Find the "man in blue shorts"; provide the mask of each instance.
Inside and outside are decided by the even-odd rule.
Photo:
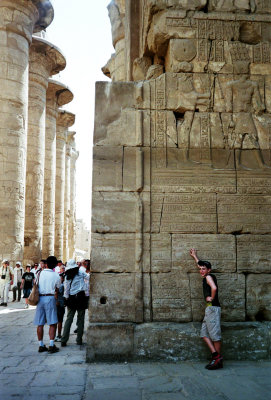
[[[201,275],[203,279],[203,293],[206,304],[205,305],[205,314],[201,330],[201,337],[208,347],[212,354],[211,362],[205,367],[210,370],[223,368],[223,358],[221,354],[221,325],[220,321],[221,317],[221,310],[218,295],[218,286],[216,278],[214,274],[211,274],[211,263],[208,261],[199,260],[197,256],[196,250],[192,248],[189,253],[194,259]]]
[[[55,353],[59,351],[59,347],[55,346],[54,341],[56,333],[56,329],[58,320],[57,316],[56,299],[57,289],[61,283],[60,280],[59,274],[53,271],[57,264],[57,259],[53,256],[49,256],[46,261],[47,263],[46,268],[37,274],[36,281],[38,282],[39,290],[39,302],[36,309],[36,315],[35,313],[34,323],[37,327],[37,335],[39,342],[39,347],[38,352],[43,352],[48,351],[48,353]],[[49,326],[49,332],[50,344],[48,349],[43,343],[44,325],[47,323]]]

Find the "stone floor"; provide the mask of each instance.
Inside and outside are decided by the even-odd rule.
[[[0,400],[10,400],[14,399],[27,400],[162,400],[266,400],[271,398],[271,361],[255,362],[243,362],[225,361],[224,369],[213,371],[205,370],[203,362],[184,362],[176,364],[160,363],[149,363],[85,364],[85,347],[75,345],[75,335],[72,334],[66,348],[61,348],[58,354],[37,353],[38,345],[34,326],[32,324],[35,308],[25,309],[23,301],[9,304],[7,308],[0,307]],[[46,326],[45,344],[48,344],[48,330]]]

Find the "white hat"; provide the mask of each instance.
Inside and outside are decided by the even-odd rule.
[[[16,265],[20,265],[21,267],[21,263],[22,262],[18,261],[17,260]]]
[[[70,259],[70,261],[69,259],[65,268],[65,272],[69,270],[74,268],[78,268],[78,266],[75,260],[74,259]]]
[[[10,260],[4,259],[2,263],[3,264],[4,264],[8,263],[9,265],[9,261]]]

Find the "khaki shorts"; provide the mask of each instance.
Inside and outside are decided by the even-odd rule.
[[[205,310],[205,315],[202,323],[201,332],[200,334],[201,338],[205,337],[209,338],[213,341],[220,341],[221,339],[221,326],[220,322],[221,316],[221,308],[216,306],[207,306]]]

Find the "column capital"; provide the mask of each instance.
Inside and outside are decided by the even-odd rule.
[[[53,99],[54,99],[57,106],[60,107],[72,101],[74,96],[73,95],[72,91],[67,86],[60,82],[52,79],[49,79],[48,84],[47,96],[48,100]]]
[[[76,133],[77,132],[73,132],[69,131],[67,132],[66,141],[66,155],[69,157],[71,157],[72,148],[75,143],[74,137]]]
[[[30,74],[31,72],[35,73],[39,71],[41,67],[46,68],[48,74],[47,79],[52,75],[54,75],[65,69],[66,65],[66,60],[63,54],[59,48],[53,44],[46,40],[40,37],[34,36],[32,38],[32,43],[30,47]]]
[[[59,110],[58,112],[57,121],[57,126],[61,126],[67,128],[67,129],[72,126],[75,122],[75,114],[72,113],[68,111],[63,110]]]
[[[71,152],[71,160],[75,165],[75,163],[77,160],[79,156],[79,151],[77,151],[75,147],[72,147]]]
[[[54,11],[50,0],[31,0],[26,2],[25,0],[1,0],[0,5],[0,18],[2,21],[1,14],[4,14],[2,30],[9,32],[13,32],[24,37],[31,43],[32,39],[32,33],[40,31],[50,25],[54,17]]]
[[[71,145],[69,146],[74,147],[75,143],[75,138],[76,132],[74,131],[68,131],[67,133],[67,137],[66,141],[67,145]]]
[[[39,16],[35,24],[34,31],[34,32],[38,32],[46,28],[50,25],[53,20],[54,16],[54,10],[50,0],[32,0],[33,4],[37,7],[39,15]]]

